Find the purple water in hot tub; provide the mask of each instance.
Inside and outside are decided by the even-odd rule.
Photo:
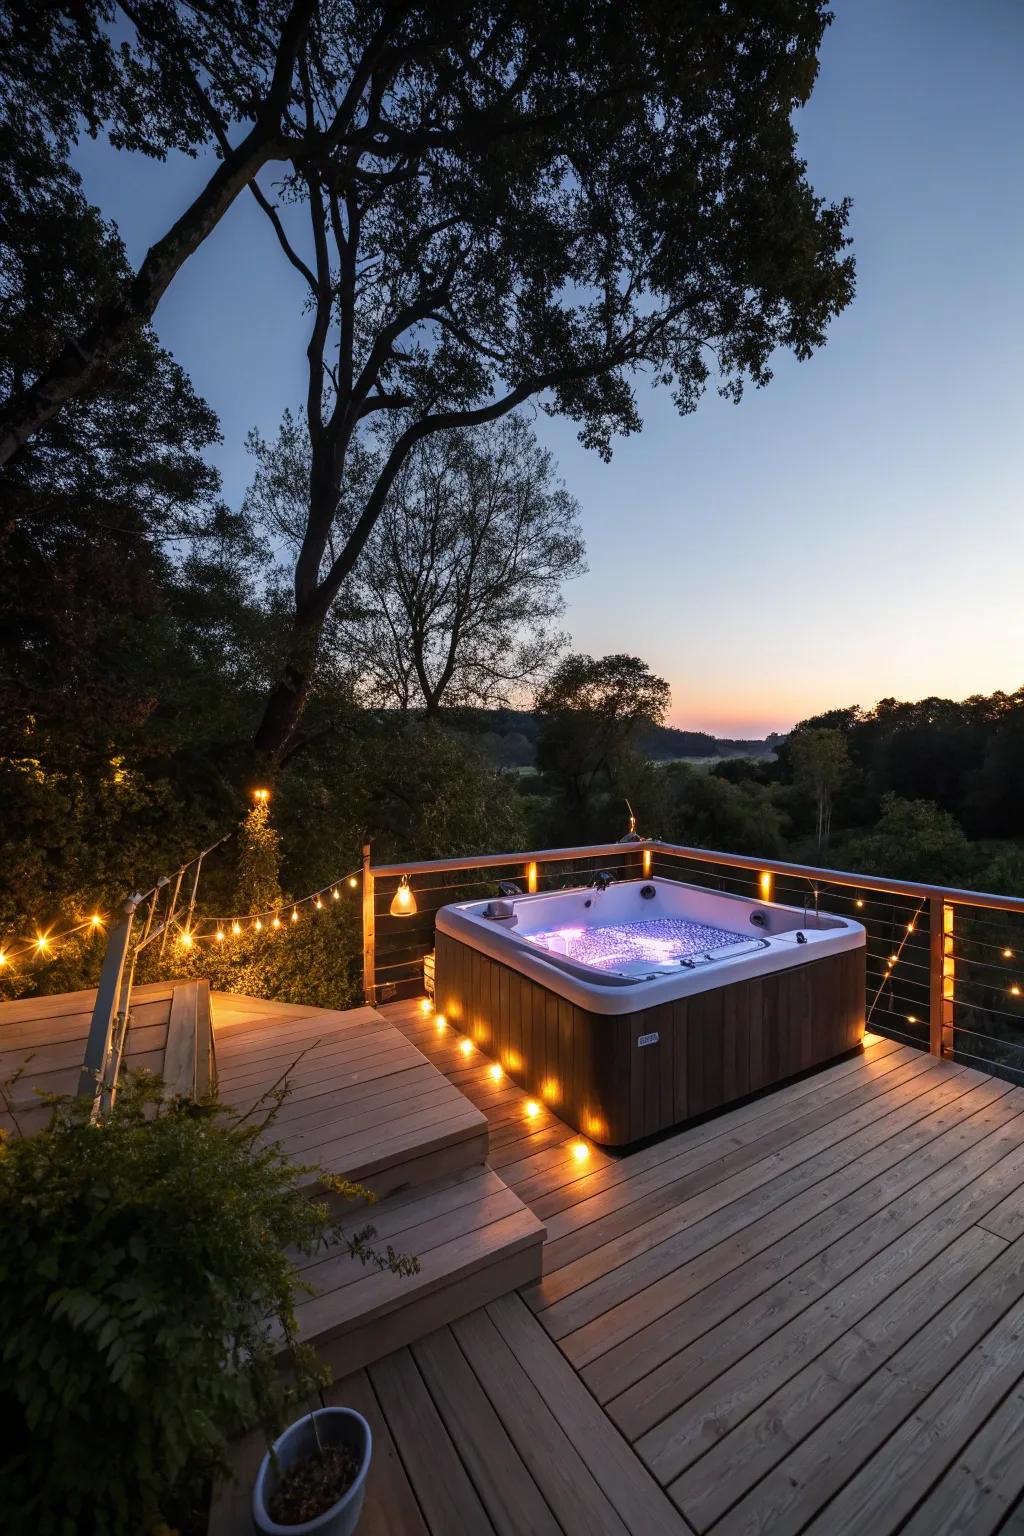
[[[736,952],[736,948],[761,948],[763,942],[734,932],[687,920],[666,918],[628,924],[586,927],[569,927],[522,935],[531,942],[547,950],[599,970],[620,971],[642,965],[672,965],[692,958],[702,960],[719,952]]]

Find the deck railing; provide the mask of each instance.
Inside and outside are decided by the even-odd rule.
[[[545,890],[580,883],[602,867],[623,878],[656,874],[813,911],[817,907],[855,918],[867,929],[867,1021],[871,1029],[939,1055],[949,1056],[1024,1083],[1024,899],[647,840],[373,865],[369,845],[363,852],[363,985],[369,1003],[422,990],[422,960],[433,948],[434,914],[441,905],[493,895],[498,880],[517,880],[524,890]],[[415,916],[391,916],[391,901],[404,878],[417,898]]]

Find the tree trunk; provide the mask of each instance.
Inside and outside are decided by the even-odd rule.
[[[274,686],[267,699],[261,719],[254,736],[253,743],[256,752],[271,765],[277,765],[292,743],[307,706],[312,681],[313,663],[293,656],[285,666],[282,677]]]

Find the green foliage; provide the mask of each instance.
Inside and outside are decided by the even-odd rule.
[[[636,744],[643,729],[662,722],[670,701],[669,683],[655,675],[639,657],[612,654],[598,659],[573,653],[562,660],[538,695],[535,707],[540,721],[537,742],[537,763],[561,808],[555,816],[563,824],[591,825],[596,808],[605,800],[620,801],[643,770]]]
[[[672,764],[662,769],[664,784],[663,818],[659,827],[659,835],[677,843],[748,854],[778,855],[783,845],[784,817],[774,802],[769,790],[747,778],[734,783],[716,774],[698,771],[683,764]]]
[[[313,1358],[296,1343],[295,1302],[302,1288],[289,1253],[310,1254],[340,1241],[357,1260],[406,1275],[416,1262],[372,1247],[372,1227],[349,1234],[296,1186],[298,1170],[262,1137],[263,1119],[232,1116],[214,1105],[165,1098],[155,1079],[128,1077],[111,1112],[92,1125],[82,1101],[59,1101],[48,1128],[29,1138],[0,1141],[0,1307],[2,1339],[0,1482],[4,1489],[5,1530],[48,1536],[146,1536],[198,1498],[205,1480],[226,1471],[229,1439],[247,1424],[280,1427],[294,1394],[277,1366],[281,1351],[292,1363],[295,1392],[307,1392],[316,1379]],[[338,1192],[350,1199],[366,1193],[334,1179]]]
[[[855,870],[936,884],[960,884],[969,878],[972,867],[971,848],[963,830],[950,814],[931,802],[904,800],[891,793],[884,795],[877,821],[871,830],[849,837],[842,850],[842,866]]]
[[[234,906],[237,911],[245,913],[261,913],[280,904],[282,897],[280,885],[280,836],[270,822],[270,807],[268,799],[257,799],[244,821],[239,833],[238,878]]]

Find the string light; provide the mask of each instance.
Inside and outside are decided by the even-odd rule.
[[[319,895],[315,898],[314,905],[317,910],[321,910],[323,906],[323,903]]]
[[[46,953],[49,946],[49,938],[47,934],[42,933],[37,936],[35,942],[36,948],[39,953]]]
[[[258,916],[254,923],[254,928],[256,932],[262,931],[263,925],[261,920]]]
[[[6,953],[0,949],[0,968],[7,966],[9,962]]]
[[[293,907],[291,918],[292,923],[295,923],[299,921],[299,915],[297,907]]]
[[[90,926],[94,929],[101,927],[103,920],[99,914],[94,914],[90,920]]]
[[[358,885],[358,881],[356,875],[350,875],[348,879],[349,888],[356,889]]]
[[[281,921],[279,916],[275,915],[272,921],[272,926],[275,930],[280,929],[281,925]]]
[[[332,899],[337,900],[339,899],[339,892],[336,887],[332,889]]]
[[[215,933],[215,938],[218,943],[224,942],[225,934],[223,930],[219,929]]]
[[[231,931],[234,936],[238,936],[242,931],[241,924],[236,920],[232,922]]]
[[[180,936],[180,942],[183,947],[187,949],[191,948],[193,945],[193,936],[190,931],[184,930]]]

